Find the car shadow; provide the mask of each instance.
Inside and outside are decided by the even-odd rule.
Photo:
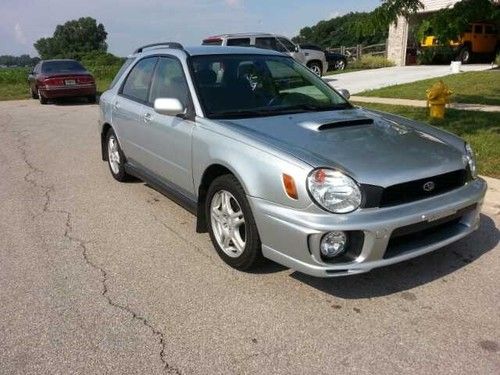
[[[90,103],[86,98],[74,97],[69,97],[67,98],[49,99],[49,104],[53,104],[57,106],[61,106],[80,105],[93,105],[97,103]]]
[[[471,263],[493,249],[499,243],[500,235],[493,219],[481,213],[480,222],[480,228],[466,238],[430,253],[404,262],[389,266],[375,269],[368,273],[330,279],[312,277],[295,271],[290,276],[308,285],[333,296],[348,299],[360,299],[384,296],[411,289],[416,287],[439,279],[443,282],[447,282],[446,276]]]
[[[334,78],[331,76],[326,76],[322,77],[323,81],[327,82],[328,83],[334,82],[338,80],[339,79]]]

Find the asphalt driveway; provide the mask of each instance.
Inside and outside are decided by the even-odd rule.
[[[500,252],[498,226],[500,222],[500,189],[488,193],[479,230],[466,239],[421,258],[362,275],[335,279],[315,279],[270,263],[258,273],[241,273],[225,266],[214,251],[207,235],[195,233],[195,217],[140,181],[122,184],[114,181],[100,158],[96,105],[73,104],[40,106],[36,101],[0,102],[0,373],[11,374],[102,374],[213,374],[217,373],[237,374],[338,374],[350,372],[361,374],[491,374],[500,372]]]
[[[339,89],[343,88],[349,90],[351,94],[356,94],[365,91],[393,85],[413,82],[421,80],[443,76],[451,73],[449,65],[415,65],[413,66],[391,67],[358,71],[331,75],[322,78],[335,88]],[[462,66],[461,70],[465,72],[472,71],[481,71],[491,69],[491,64],[468,64]]]

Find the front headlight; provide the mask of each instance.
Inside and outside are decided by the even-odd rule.
[[[307,178],[307,188],[313,200],[321,207],[333,213],[347,213],[355,210],[361,205],[361,193],[357,184],[353,179],[338,171],[329,169],[320,168],[312,171]]]
[[[466,143],[465,146],[465,152],[466,150],[465,158],[468,164],[471,174],[472,178],[475,179],[477,178],[477,173],[476,158],[473,150],[470,144]]]

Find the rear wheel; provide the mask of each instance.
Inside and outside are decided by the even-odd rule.
[[[209,221],[208,227],[211,240],[220,257],[230,266],[239,270],[248,270],[256,266],[262,261],[261,244],[256,225],[248,202],[244,191],[241,185],[233,175],[224,175],[215,179],[210,186],[207,195],[206,203],[205,207],[206,211],[206,216]]]
[[[322,74],[322,67],[320,63],[318,62],[313,61],[313,62],[308,63],[307,66],[312,72],[319,76],[323,75]]]
[[[335,70],[344,70],[346,67],[346,61],[344,59],[340,59],[336,61],[334,67]]]
[[[41,93],[40,90],[37,90],[37,95],[39,99],[40,104],[44,105],[48,103],[47,97],[46,99]]]
[[[37,91],[34,91],[33,88],[30,87],[30,91],[32,99],[38,99],[39,97]]]

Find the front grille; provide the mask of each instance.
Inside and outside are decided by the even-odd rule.
[[[468,176],[467,170],[462,169],[451,172],[435,176],[394,185],[384,188],[372,185],[363,185],[362,188],[364,193],[365,199],[362,206],[366,208],[375,207],[385,207],[412,202],[442,194],[463,186],[467,182]],[[423,185],[430,182],[433,184],[433,189],[426,191]]]
[[[476,204],[474,204],[459,210],[455,213],[449,216],[433,221],[424,221],[395,229],[392,233],[386,251],[384,255],[384,259],[393,257],[409,251],[415,250],[430,244],[442,241],[458,233],[467,227],[461,223],[462,218],[467,214],[476,208]]]
[[[431,177],[391,186],[385,189],[382,194],[380,203],[380,207],[385,207],[414,201],[445,193],[464,185],[466,181],[466,171],[463,169]],[[434,183],[434,188],[430,191],[424,190],[424,184],[429,182]]]

